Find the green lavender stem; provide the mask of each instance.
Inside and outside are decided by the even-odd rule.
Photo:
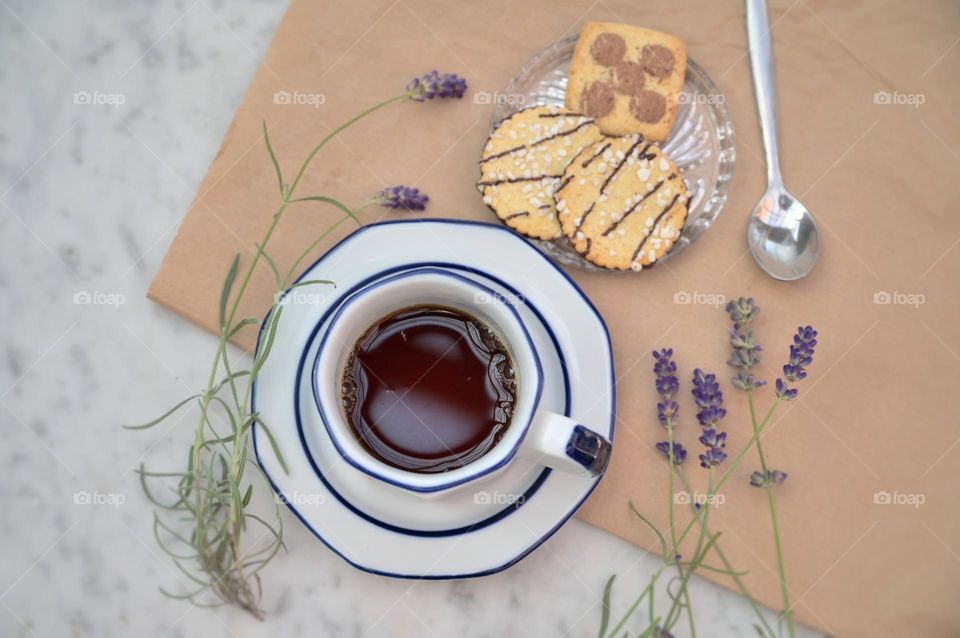
[[[724,573],[732,579],[742,596],[746,598],[758,619],[768,633],[768,638],[773,638],[775,634],[763,614],[754,598],[745,585],[740,575],[735,570],[723,551],[718,541],[714,546],[714,551],[720,559],[723,564],[725,569]],[[691,489],[689,481],[685,473],[682,468],[678,468],[678,475],[681,479],[687,492],[690,493]],[[700,517],[703,511],[693,508],[694,517]],[[709,530],[705,531],[709,536]],[[701,568],[706,567],[701,564]]]
[[[674,489],[674,474],[677,467],[673,461],[674,451],[674,442],[672,417],[670,417],[667,424],[668,434],[668,446],[669,456],[667,465],[668,475],[668,505],[669,529],[672,545],[669,559],[675,562],[677,571],[680,577],[683,578],[684,572],[683,567],[674,558],[679,552],[676,533],[674,503],[675,498]],[[696,628],[688,591],[685,589],[677,593],[685,598],[685,607],[692,638],[696,638]],[[668,560],[665,555],[664,560]]]
[[[795,638],[795,627],[786,578],[785,562],[782,547],[776,504],[776,500],[773,483],[767,480],[764,486],[768,499],[778,566],[779,582],[786,621],[790,638]],[[747,390],[748,400],[753,427],[756,438],[756,448],[764,477],[769,478],[768,467],[759,434],[752,392]]]

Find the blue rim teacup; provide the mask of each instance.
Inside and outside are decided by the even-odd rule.
[[[514,303],[496,291],[476,281],[444,269],[426,267],[383,278],[356,292],[344,300],[330,321],[314,362],[312,384],[315,401],[328,436],[343,459],[372,478],[389,485],[425,496],[439,496],[453,489],[476,483],[501,471],[518,455],[561,471],[596,477],[605,472],[612,446],[603,436],[567,417],[539,408],[544,381],[542,366],[535,346]],[[510,353],[517,380],[517,394],[511,423],[500,441],[484,455],[461,467],[442,473],[429,474],[412,472],[389,465],[370,453],[357,439],[343,412],[341,394],[342,375],[354,344],[377,321],[401,309],[419,305],[431,305],[449,307],[463,311],[483,321],[497,333]]]

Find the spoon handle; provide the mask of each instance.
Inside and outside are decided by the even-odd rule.
[[[778,123],[776,109],[776,89],[774,73],[774,62],[766,0],[745,0],[746,23],[748,39],[748,48],[759,116],[766,158],[768,185],[782,182],[779,164],[778,137]]]

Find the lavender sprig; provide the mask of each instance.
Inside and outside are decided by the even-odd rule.
[[[658,352],[653,352],[655,363],[653,370],[656,377],[655,381],[657,393],[661,396],[661,401],[657,403],[658,419],[665,428],[672,428],[679,410],[679,405],[673,398],[679,390],[679,381],[676,375],[678,365],[672,359],[673,349],[663,349]]]
[[[658,420],[663,427],[670,431],[674,427],[676,417],[679,411],[679,406],[674,398],[679,390],[679,381],[676,375],[678,365],[672,359],[673,349],[662,349],[652,353],[655,360],[653,369],[656,389],[661,398],[657,405]],[[657,443],[656,448],[665,455],[668,461],[676,465],[680,465],[686,457],[686,450],[678,443],[673,441],[672,432],[670,440]],[[673,450],[671,454],[671,445]]]
[[[438,71],[434,70],[419,77],[414,78],[407,86],[407,91],[411,99],[420,102],[437,98],[462,98],[466,91],[467,85],[466,80],[455,74],[448,73],[441,76]]]
[[[755,342],[751,326],[752,322],[761,311],[751,298],[740,297],[735,301],[729,301],[725,308],[733,323],[730,333],[731,356],[727,363],[739,370],[732,380],[732,384],[739,389],[747,391],[761,387],[767,383],[758,379],[749,371],[759,363],[762,346]]]
[[[806,367],[812,363],[817,343],[817,331],[810,325],[803,327],[798,327],[793,343],[790,347],[790,353],[789,362],[783,366],[784,378],[776,379],[776,396],[785,400],[793,400],[798,394],[798,390],[792,386],[797,382],[807,377]]]
[[[409,210],[424,210],[429,200],[428,196],[420,192],[419,189],[400,185],[386,188],[379,192],[374,198],[374,202],[382,206],[389,208]]]
[[[692,394],[696,403],[700,409],[697,414],[697,418],[700,424],[704,429],[698,440],[707,448],[704,454],[699,455],[700,465],[708,469],[716,466],[723,462],[727,456],[725,449],[727,434],[719,430],[718,424],[726,416],[726,411],[723,407],[723,394],[716,380],[716,374],[706,373],[699,369],[694,369]]]
[[[276,176],[280,200],[253,257],[241,269],[239,255],[235,256],[225,278],[219,301],[219,339],[204,389],[179,403],[159,418],[129,429],[146,429],[155,427],[186,406],[196,404],[200,411],[185,469],[179,472],[149,472],[140,464],[141,485],[147,498],[159,507],[155,524],[170,534],[157,535],[156,541],[197,587],[183,594],[166,594],[203,606],[226,603],[238,606],[262,620],[260,570],[284,548],[283,531],[278,503],[274,503],[276,519],[252,515],[248,509],[252,493],[250,462],[251,424],[264,433],[283,472],[289,471],[282,454],[267,426],[252,409],[252,385],[270,351],[269,345],[253,354],[249,369],[239,370],[226,344],[252,321],[237,315],[254,276],[265,261],[272,269],[279,291],[286,291],[303,260],[339,225],[351,219],[361,225],[355,211],[334,198],[323,195],[298,196],[298,189],[315,157],[330,142],[349,127],[386,106],[409,99],[420,101],[437,97],[462,97],[467,84],[452,73],[441,77],[435,71],[416,80],[403,91],[358,113],[332,130],[309,151],[290,183],[286,181],[263,122],[264,143]],[[267,248],[287,210],[306,202],[320,202],[337,208],[345,214],[312,239],[282,278]],[[416,190],[397,187],[380,192],[384,204],[420,210],[428,199]],[[251,556],[247,539],[251,524],[265,527],[266,544]],[[282,295],[277,295],[263,327],[266,335],[275,333],[281,316],[278,307]],[[221,409],[237,427],[232,437],[220,438],[216,430]],[[174,499],[171,503],[156,499],[152,483],[170,480]],[[299,284],[334,284],[325,280],[313,280]]]

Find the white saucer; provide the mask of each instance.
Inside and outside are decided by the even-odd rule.
[[[385,486],[356,470],[337,456],[321,425],[310,389],[310,367],[327,317],[345,295],[387,274],[423,265],[450,268],[525,302],[522,312],[545,364],[547,407],[567,414],[613,440],[615,402],[612,351],[606,327],[594,307],[567,276],[521,238],[502,226],[450,220],[406,220],[366,226],[352,234],[315,263],[300,279],[333,279],[338,288],[297,288],[297,295],[287,295],[272,351],[253,388],[253,407],[271,427],[290,470],[286,475],[256,426],[252,438],[259,463],[286,504],[326,545],[357,568],[389,576],[417,578],[460,578],[494,573],[514,564],[557,530],[595,488],[598,480],[566,474],[530,464],[512,463],[506,472],[461,493],[431,501]]]

